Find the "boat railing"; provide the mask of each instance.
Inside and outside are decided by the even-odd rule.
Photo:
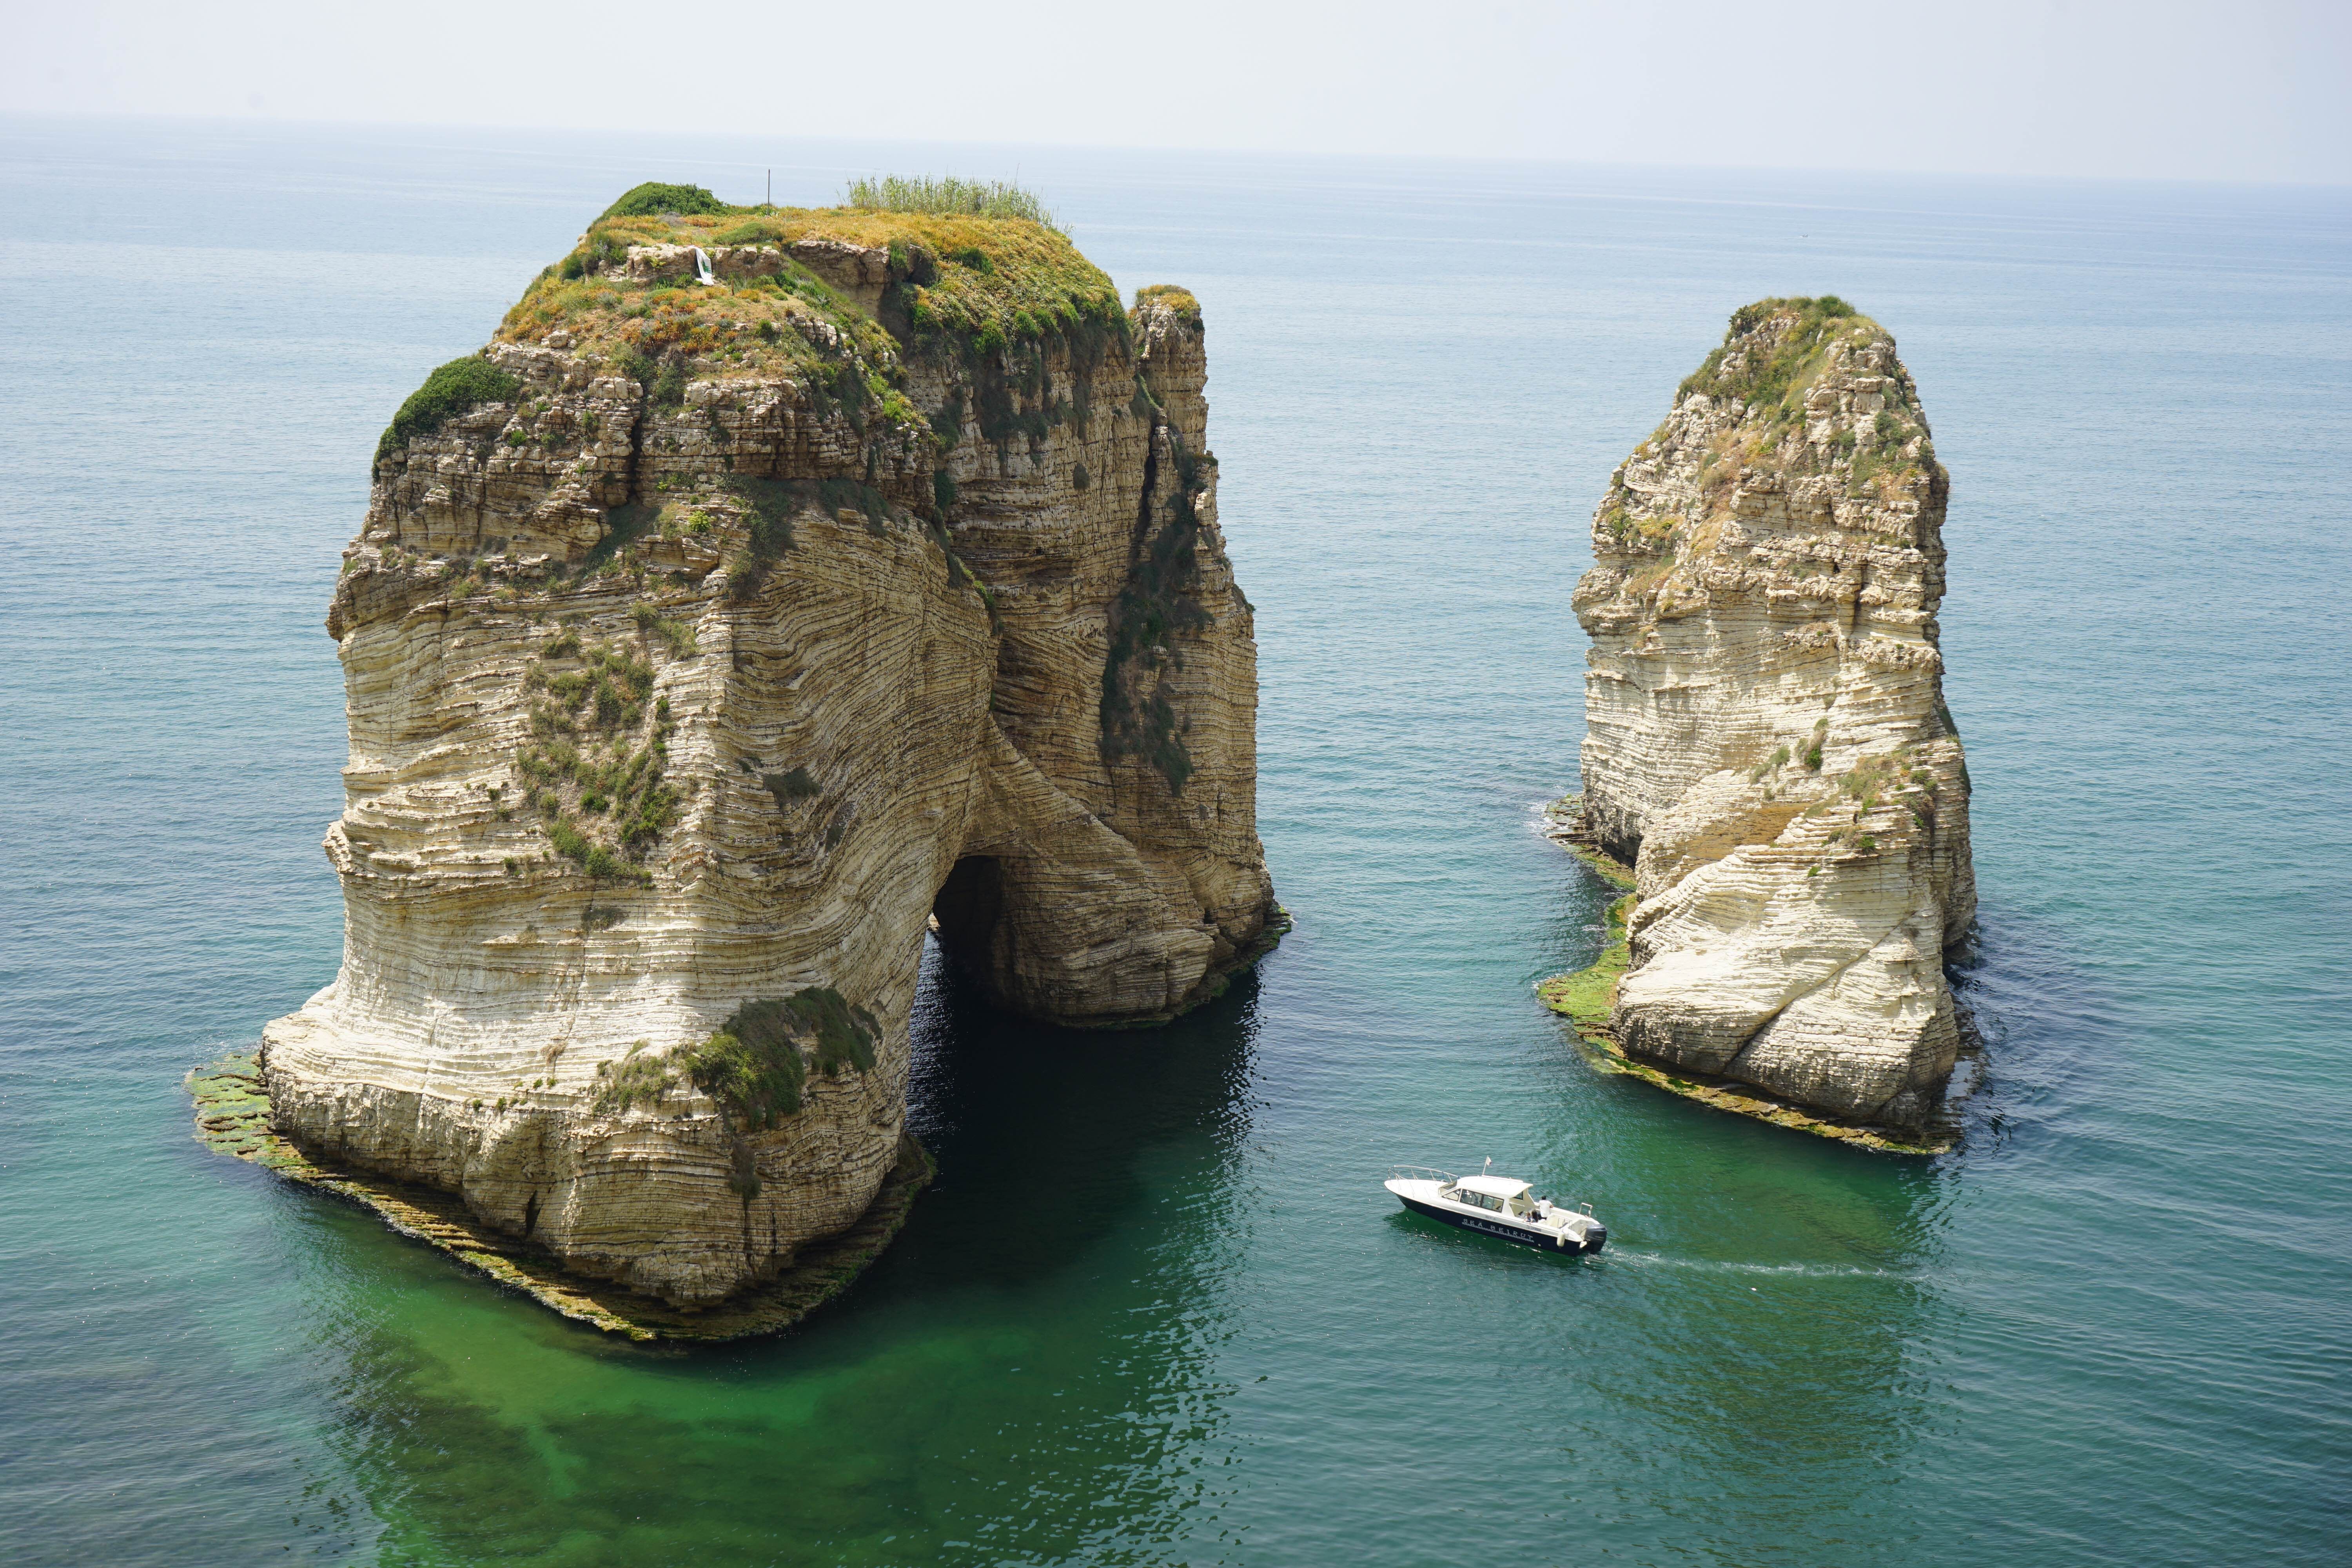
[[[1443,1185],[1451,1185],[1458,1179],[1453,1173],[1432,1167],[1399,1164],[1391,1166],[1391,1180],[1435,1180]]]

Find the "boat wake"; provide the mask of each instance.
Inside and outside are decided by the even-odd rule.
[[[1854,1265],[1792,1263],[1775,1264],[1670,1257],[1620,1247],[1610,1253],[1612,1262],[1622,1265],[1656,1267],[1698,1272],[1740,1275],[1786,1276],[1811,1278],[1916,1279],[1916,1271]]]

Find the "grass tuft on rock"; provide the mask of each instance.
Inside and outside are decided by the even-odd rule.
[[[1013,182],[969,180],[955,176],[861,176],[849,182],[842,205],[863,210],[963,216],[1019,220],[1034,223],[1066,236],[1066,227],[1057,222],[1034,193]]]
[[[677,821],[681,797],[664,781],[668,741],[676,727],[666,699],[653,699],[656,672],[650,661],[618,643],[583,645],[575,630],[566,629],[546,645],[524,678],[530,689],[547,694],[534,702],[530,714],[530,738],[516,763],[527,787],[523,804],[546,815],[549,838],[557,854],[599,879],[649,884],[651,875],[638,863],[654,842]]]

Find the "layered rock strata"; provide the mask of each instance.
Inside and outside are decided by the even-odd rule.
[[[1974,916],[1967,768],[1942,692],[1936,614],[1944,588],[1943,521],[1948,487],[1912,380],[1885,329],[1832,299],[1765,300],[1736,313],[1725,342],[1680,388],[1669,416],[1614,474],[1591,527],[1596,565],[1578,583],[1572,604],[1590,638],[1581,832],[1636,872],[1627,971],[1617,983],[1610,1026],[1630,1056],[1755,1086],[1793,1102],[1862,1121],[1906,1127],[1931,1114],[1953,1067],[1958,1029],[1942,960]]]
[[[437,371],[384,435],[369,508],[327,617],[346,672],[350,736],[346,808],[325,839],[346,895],[346,949],[336,982],[265,1033],[261,1065],[278,1130],[320,1155],[460,1194],[474,1215],[582,1271],[687,1306],[720,1300],[859,1219],[898,1156],[908,1073],[908,1024],[926,924],[1005,1006],[1064,1023],[1112,1024],[1167,1016],[1213,994],[1257,948],[1275,906],[1255,826],[1255,641],[1217,524],[1200,310],[1181,290],[1146,290],[1131,311],[1060,234],[1028,222],[869,212],[728,209],[699,195],[694,216],[614,207],[530,288],[482,353]]]

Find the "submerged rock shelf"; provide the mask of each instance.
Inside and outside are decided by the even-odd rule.
[[[936,1173],[930,1158],[912,1134],[901,1134],[897,1161],[864,1215],[846,1230],[803,1247],[796,1263],[773,1279],[741,1292],[717,1308],[698,1312],[677,1311],[656,1300],[567,1272],[528,1243],[481,1225],[457,1196],[321,1161],[306,1153],[270,1129],[270,1104],[252,1053],[233,1055],[189,1074],[185,1084],[194,1104],[197,1139],[215,1152],[247,1161],[286,1180],[357,1205],[378,1216],[399,1234],[432,1246],[466,1266],[573,1321],[636,1341],[721,1342],[777,1333],[793,1326],[851,1283],[896,1236],[910,1214],[914,1199]]]

